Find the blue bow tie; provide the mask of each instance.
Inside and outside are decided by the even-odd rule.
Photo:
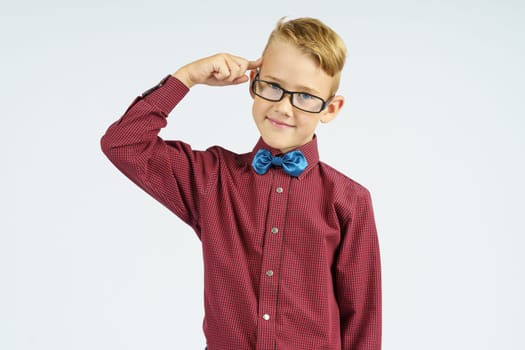
[[[277,166],[281,166],[287,174],[297,177],[306,169],[308,163],[305,157],[301,151],[297,150],[286,153],[282,157],[278,156],[272,156],[271,152],[265,149],[259,149],[252,161],[252,166],[257,174],[262,175],[266,173],[271,165]]]

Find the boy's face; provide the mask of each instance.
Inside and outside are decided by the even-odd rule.
[[[284,153],[299,147],[312,140],[319,121],[325,123],[331,121],[338,113],[344,102],[344,97],[335,95],[330,101],[325,109],[319,113],[310,113],[301,110],[291,105],[290,95],[286,94],[281,101],[276,102],[268,101],[254,94],[250,88],[251,95],[254,99],[252,111],[253,117],[259,131],[265,143],[272,147],[280,150]],[[267,48],[264,55],[258,78],[277,85],[289,91],[304,92],[321,98],[325,101],[329,100],[334,78],[325,73],[313,60],[293,45],[279,40],[274,40]],[[251,72],[252,83],[255,76],[255,72]]]

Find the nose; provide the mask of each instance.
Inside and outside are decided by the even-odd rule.
[[[288,93],[285,93],[285,94],[281,100],[277,102],[274,102],[274,107],[275,111],[288,117],[292,115],[293,107],[291,103],[292,95]]]

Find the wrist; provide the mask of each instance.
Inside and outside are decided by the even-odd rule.
[[[179,69],[174,73],[173,72],[172,76],[182,82],[186,87],[191,88],[191,87],[196,84],[191,80],[189,73],[183,67]]]

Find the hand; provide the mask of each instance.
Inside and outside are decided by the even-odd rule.
[[[253,62],[240,57],[225,53],[222,53],[201,59],[186,65],[177,70],[173,75],[189,88],[197,84],[203,84],[213,86],[218,86],[235,85],[247,82],[249,78],[246,72],[258,68],[262,62],[262,57]]]

